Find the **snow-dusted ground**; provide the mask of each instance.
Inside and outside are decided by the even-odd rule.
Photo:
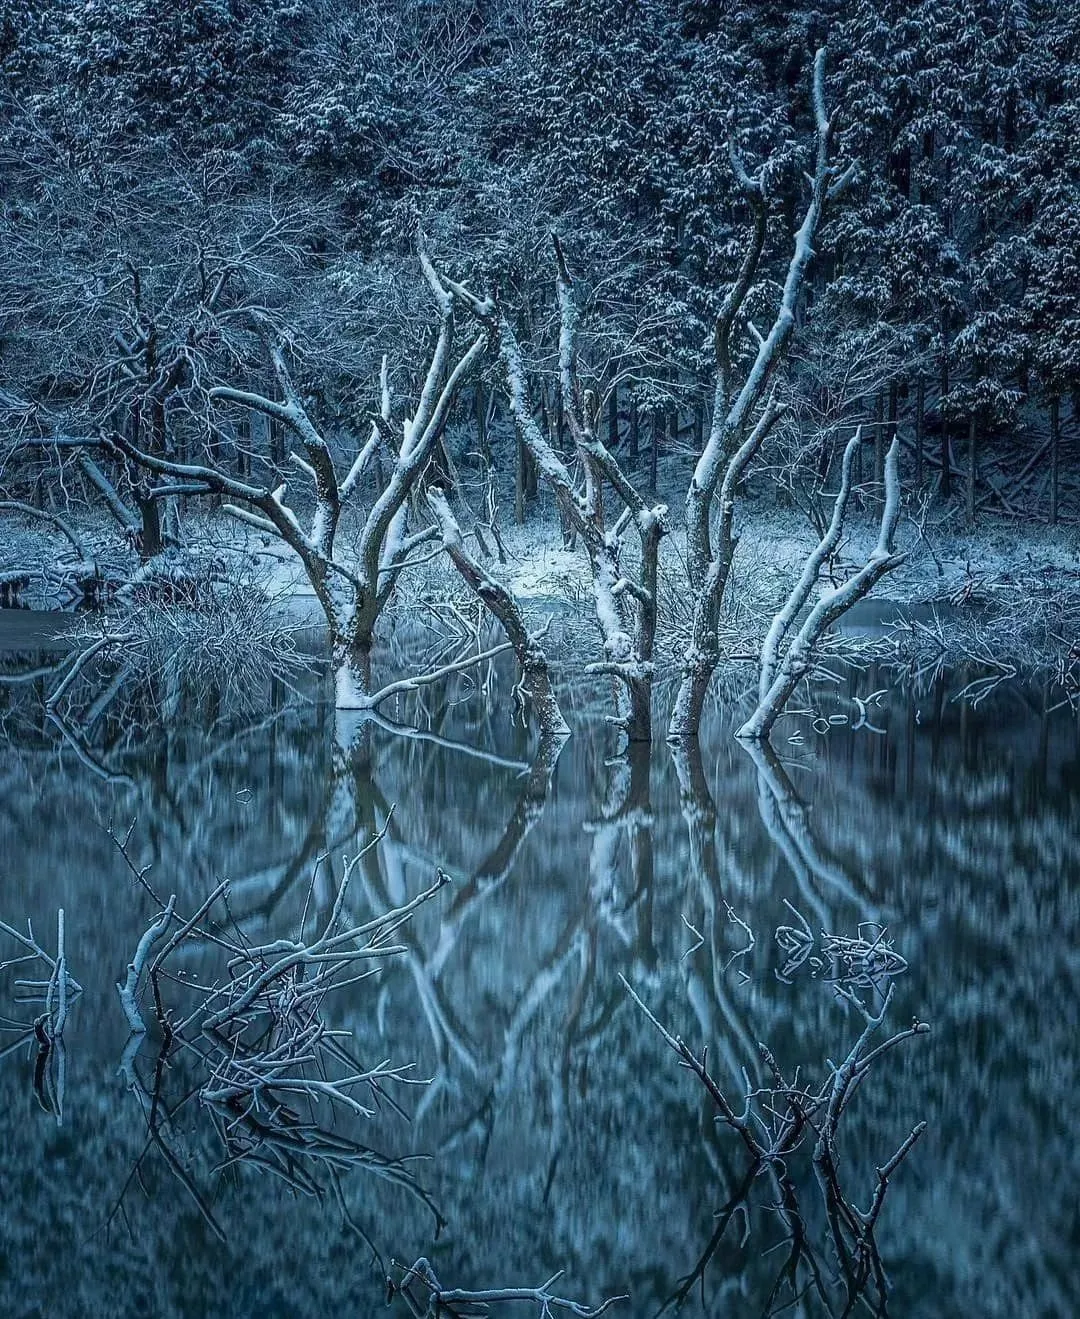
[[[1017,637],[1036,626],[1068,651],[1080,621],[1080,536],[1076,528],[1004,522],[986,514],[974,532],[953,532],[943,524],[960,520],[957,511],[933,509],[920,526],[910,519],[901,525],[897,543],[909,554],[904,564],[879,585],[875,599],[909,604],[948,600],[994,606],[1000,620],[1015,612]],[[759,640],[814,544],[815,536],[804,513],[754,495],[753,487],[738,512],[739,543],[728,594],[726,621],[730,651],[742,650]],[[299,626],[320,627],[321,614],[299,560],[277,540],[210,511],[185,518],[191,571],[260,588]],[[541,495],[521,528],[503,518],[501,528],[508,562],[486,565],[519,597],[527,614],[539,617],[554,603],[580,610],[584,620],[592,620],[590,571],[581,545],[567,549],[550,500]],[[685,488],[685,459],[668,459],[661,466],[659,485],[670,506],[673,529],[661,548],[661,649],[677,650],[690,620],[691,604],[685,572],[680,490]],[[441,600],[467,598],[464,586],[443,560],[435,559],[404,574],[390,611],[392,617]],[[10,514],[4,518],[0,566],[51,562],[65,547],[43,527]],[[105,518],[77,512],[66,515],[111,574],[128,577],[139,568],[136,558]],[[832,568],[835,581],[865,559],[877,536],[872,510],[854,515]],[[627,557],[636,550],[632,533],[625,539]],[[45,607],[58,602],[33,598],[26,602]]]

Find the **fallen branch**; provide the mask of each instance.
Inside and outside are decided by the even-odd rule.
[[[525,1302],[537,1306],[539,1315],[546,1319],[556,1311],[564,1311],[581,1319],[597,1319],[615,1305],[630,1299],[628,1295],[611,1296],[595,1307],[552,1294],[550,1288],[563,1275],[561,1270],[539,1287],[500,1288],[473,1291],[443,1287],[428,1260],[422,1257],[404,1272],[401,1282],[395,1286],[389,1279],[389,1291],[398,1293],[406,1300],[415,1316],[438,1316],[451,1306],[457,1305],[486,1307],[498,1302]],[[428,1289],[427,1304],[422,1308],[411,1290],[416,1283]]]
[[[356,691],[346,703],[339,700],[337,708],[355,710],[373,710],[392,696],[414,691],[438,682],[447,677],[471,669],[512,649],[512,643],[507,641],[480,652],[449,663],[423,674],[413,675],[390,683],[368,696]]]

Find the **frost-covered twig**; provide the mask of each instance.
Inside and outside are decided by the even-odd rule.
[[[389,1279],[391,1288],[405,1299],[415,1316],[437,1316],[445,1311],[450,1313],[453,1306],[481,1307],[486,1311],[492,1304],[522,1302],[536,1306],[538,1315],[546,1319],[561,1311],[581,1319],[596,1319],[620,1302],[630,1300],[628,1295],[610,1296],[595,1307],[553,1294],[550,1289],[562,1275],[561,1270],[539,1287],[498,1288],[478,1290],[443,1287],[428,1260],[422,1257],[404,1271],[401,1281],[396,1285]],[[414,1290],[421,1286],[427,1290],[426,1303],[414,1294]]]
[[[71,998],[82,993],[82,987],[70,974],[67,957],[65,912],[61,907],[57,914],[57,952],[55,958],[38,943],[28,920],[26,934],[1,920],[0,931],[12,938],[26,951],[23,955],[0,962],[0,972],[15,966],[36,961],[43,962],[50,972],[48,978],[43,980],[18,979],[14,986],[25,1000],[43,1002],[45,1009],[44,1019],[51,1039],[62,1039]]]

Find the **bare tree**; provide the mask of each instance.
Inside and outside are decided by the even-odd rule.
[[[875,1181],[867,1209],[860,1209],[840,1182],[838,1145],[842,1119],[857,1091],[891,1051],[905,1041],[930,1032],[930,1026],[916,1019],[911,1026],[876,1042],[892,999],[892,984],[881,996],[881,1007],[875,1012],[849,985],[836,984],[835,993],[863,1022],[861,1032],[839,1064],[828,1062],[826,1078],[818,1086],[805,1080],[799,1072],[788,1078],[767,1046],[758,1044],[758,1054],[771,1083],[754,1087],[747,1078],[740,1104],[733,1103],[709,1069],[706,1051],[699,1055],[659,1022],[624,979],[628,993],[685,1067],[697,1077],[715,1107],[718,1121],[737,1133],[750,1159],[750,1169],[736,1192],[719,1213],[717,1228],[699,1263],[677,1295],[683,1297],[703,1273],[739,1206],[747,1201],[753,1181],[764,1174],[776,1197],[771,1207],[787,1239],[788,1250],[764,1309],[766,1315],[783,1313],[807,1293],[815,1294],[828,1314],[850,1315],[862,1299],[871,1313],[883,1314],[889,1287],[874,1235],[892,1176],[924,1132],[927,1124],[919,1121],[886,1162],[875,1169]],[[792,1165],[801,1149],[809,1152],[813,1178],[822,1201],[827,1229],[827,1247],[834,1277],[809,1236],[809,1216],[801,1207]],[[779,1305],[786,1286],[790,1298]],[[841,1292],[834,1305],[834,1288]]]
[[[273,489],[239,481],[215,465],[183,463],[140,449],[115,431],[110,438],[116,448],[141,467],[169,480],[168,488],[187,494],[216,492],[229,498],[226,510],[244,523],[282,540],[299,558],[325,615],[332,650],[338,708],[370,708],[370,660],[376,625],[404,569],[414,562],[414,552],[440,534],[436,526],[430,524],[410,534],[408,504],[438,444],[456,393],[483,356],[487,335],[479,334],[462,353],[456,354],[454,302],[424,254],[420,262],[439,314],[439,326],[413,414],[403,420],[399,439],[391,422],[391,395],[385,358],[382,371],[380,409],[366,443],[360,447],[344,475],[340,475],[326,439],[316,425],[290,373],[282,344],[272,348],[272,362],[281,397],[219,385],[209,391],[211,400],[247,408],[279,422],[298,440],[301,451],[289,454],[293,466],[314,490],[314,506],[306,528],[286,498],[286,485]],[[344,508],[355,501],[362,478],[378,469],[379,452],[389,454],[392,466],[365,518],[355,551],[350,553],[338,533]]]
[[[791,340],[799,300],[814,251],[814,243],[827,202],[842,189],[851,173],[828,163],[833,121],[826,112],[824,86],[825,50],[821,48],[814,59],[812,96],[816,131],[816,150],[809,202],[797,233],[778,308],[768,333],[763,335],[749,320],[745,323],[758,348],[739,386],[735,379],[736,331],[742,329],[743,307],[757,277],[767,234],[767,201],[763,169],[751,178],[732,146],[732,165],[739,188],[751,210],[753,227],[738,275],[724,299],[714,332],[717,369],[712,426],[686,495],[687,567],[695,596],[693,628],[669,730],[672,740],[697,736],[706,694],[719,660],[718,619],[737,541],[734,529],[735,497],[747,468],[785,409],[775,389],[775,378]],[[715,502],[719,503],[719,520],[714,534],[712,515]]]
[[[228,439],[230,454],[241,458],[235,435],[207,434],[207,418],[198,405],[222,371],[249,362],[258,342],[251,329],[252,313],[305,330],[303,337],[318,342],[323,358],[335,355],[315,319],[326,310],[317,288],[322,276],[311,256],[313,242],[334,246],[327,208],[295,196],[284,202],[271,191],[260,195],[226,166],[193,167],[138,151],[122,163],[103,159],[80,166],[21,107],[16,113],[20,153],[4,162],[20,205],[9,209],[0,246],[0,316],[12,326],[4,373],[28,402],[13,447],[47,453],[51,474],[65,499],[81,489],[102,500],[130,544],[148,561],[181,539],[177,502],[144,467],[94,462],[89,453],[102,427],[122,432],[133,447],[159,457],[175,457],[191,445]],[[74,450],[75,462],[64,471],[59,459]]]
[[[822,593],[783,652],[781,648],[816,585],[823,565],[839,545],[851,489],[852,466],[862,437],[859,430],[846,447],[842,463],[841,481],[829,526],[807,560],[782,609],[775,616],[762,645],[758,705],[753,715],[739,728],[737,736],[748,739],[765,739],[800,681],[811,671],[815,648],[828,628],[870,591],[881,577],[901,564],[905,556],[894,550],[894,537],[900,513],[899,462],[899,442],[895,438],[885,458],[885,498],[878,539],[866,562],[840,585]]]
[[[587,666],[586,672],[612,676],[616,685],[617,723],[630,741],[650,741],[652,734],[652,693],[657,612],[657,577],[660,540],[668,529],[667,508],[661,504],[649,506],[597,433],[601,405],[596,394],[582,386],[578,355],[580,316],[572,280],[560,243],[554,239],[560,319],[558,371],[562,407],[584,479],[580,491],[568,467],[544,436],[530,404],[527,374],[519,341],[507,318],[493,298],[480,299],[460,285],[446,279],[447,286],[494,334],[509,397],[510,409],[521,443],[553,492],[565,522],[581,539],[590,564],[595,609],[605,657]],[[623,563],[622,539],[632,524],[637,533],[639,548],[636,566]],[[609,485],[622,509],[610,522],[604,499]]]
[[[67,952],[65,912],[61,907],[57,913],[56,956],[52,956],[39,944],[28,919],[26,934],[0,920],[0,932],[14,940],[23,951],[17,956],[0,961],[0,974],[12,968],[41,963],[48,977],[40,979],[17,978],[14,983],[15,1002],[34,1005],[39,1009],[30,1023],[5,1018],[7,1028],[17,1031],[16,1039],[0,1049],[0,1057],[19,1049],[33,1039],[38,1047],[34,1070],[34,1089],[41,1107],[54,1115],[58,1126],[63,1124],[66,1083],[66,1053],[64,1034],[71,1004],[82,991],[82,986],[71,976]]]

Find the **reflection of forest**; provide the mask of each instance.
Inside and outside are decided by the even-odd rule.
[[[163,1167],[147,1163],[148,1200],[135,1188],[106,1236],[97,1235],[146,1136],[137,1105],[116,1075],[125,1032],[112,987],[149,915],[101,825],[138,816],[138,846],[188,908],[227,875],[235,914],[262,934],[295,919],[318,856],[330,853],[315,898],[330,901],[330,867],[394,813],[385,841],[358,878],[351,901],[378,910],[420,890],[441,864],[456,881],[404,931],[405,954],[342,997],[341,1012],[367,1054],[414,1060],[433,1084],[414,1101],[411,1125],[388,1111],[358,1134],[386,1155],[434,1154],[412,1167],[449,1222],[433,1246],[430,1214],[401,1187],[357,1172],[343,1182],[349,1210],[393,1257],[429,1254],[442,1277],[464,1286],[538,1281],[564,1267],[568,1291],[594,1298],[629,1287],[634,1315],[653,1313],[695,1263],[744,1167],[731,1132],[714,1132],[702,1096],[618,986],[621,972],[674,1030],[709,1049],[715,1073],[736,1090],[760,1038],[786,1066],[815,1066],[849,1042],[856,1026],[809,971],[781,984],[772,930],[796,907],[812,927],[853,934],[860,921],[884,921],[911,969],[897,980],[896,1026],[922,1015],[934,1034],[904,1047],[853,1103],[844,1137],[845,1176],[868,1200],[874,1168],[922,1116],[930,1129],[896,1178],[877,1237],[896,1288],[895,1313],[962,1313],[976,1289],[986,1315],[1032,1312],[1076,1312],[1076,1286],[1067,1268],[1078,1236],[1071,1098],[1075,1061],[1080,850],[1076,720],[1066,710],[1047,715],[1042,694],[1004,688],[974,710],[949,702],[947,691],[877,702],[874,733],[848,724],[756,760],[715,727],[697,756],[655,748],[652,760],[610,760],[606,731],[539,748],[475,701],[427,709],[424,741],[373,729],[346,753],[328,712],[278,686],[257,718],[231,715],[225,702],[178,700],[154,713],[121,699],[93,723],[87,742],[101,762],[131,779],[111,783],[86,768],[40,720],[31,683],[0,690],[7,733],[0,798],[0,915],[46,928],[58,904],[67,908],[72,967],[86,988],[68,1027],[68,1122],[61,1130],[35,1108],[28,1065],[14,1055],[0,1065],[5,1185],[18,1204],[0,1237],[0,1303],[5,1313],[195,1315],[304,1314],[350,1302],[365,1314],[380,1296],[365,1250],[330,1199],[323,1208],[249,1169],[214,1180],[211,1140],[193,1105],[177,1119],[181,1146],[230,1234],[221,1246]],[[705,1274],[709,1312],[758,1313],[779,1265],[767,1226],[741,1251],[736,1231]],[[883,684],[873,673],[822,697],[831,710]]]

